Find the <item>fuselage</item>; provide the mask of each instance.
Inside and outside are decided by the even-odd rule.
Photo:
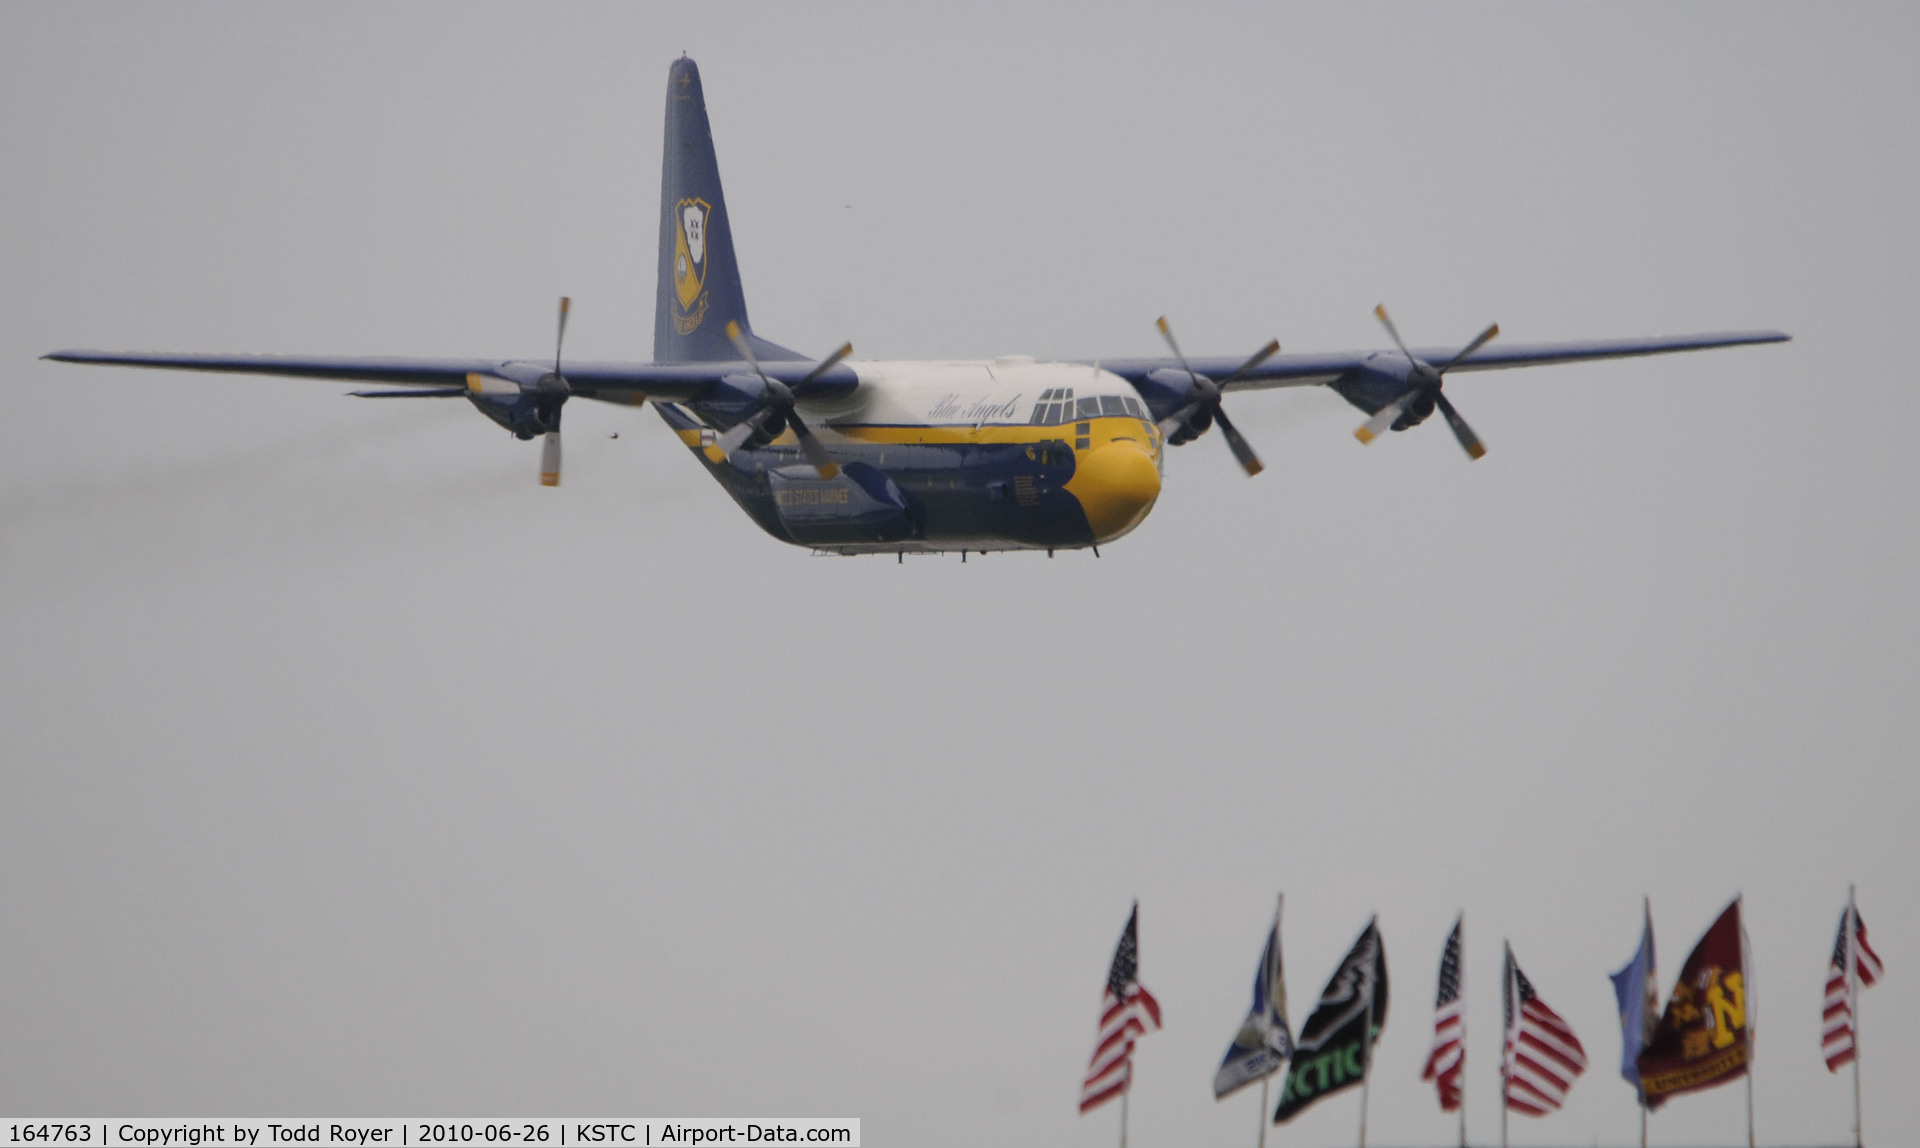
[[[799,408],[839,464],[840,474],[825,480],[804,458],[790,429],[763,446],[723,453],[718,444],[719,422],[692,404],[657,403],[663,417],[741,507],[769,534],[783,541],[835,553],[1080,548],[1116,540],[1144,521],[1160,491],[1163,438],[1135,389],[1120,377],[1085,364],[1047,363],[1013,355],[986,361],[851,362],[860,384],[842,398]]]

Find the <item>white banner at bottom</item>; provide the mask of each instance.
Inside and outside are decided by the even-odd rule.
[[[290,1148],[626,1148],[705,1148],[718,1145],[828,1145],[837,1148],[860,1148],[860,1119],[776,1117],[732,1118],[525,1119],[479,1118],[338,1119],[301,1118],[143,1119],[97,1118],[0,1118],[0,1148]]]

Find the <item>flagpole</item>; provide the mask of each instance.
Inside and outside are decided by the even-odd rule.
[[[1648,1121],[1649,1107],[1643,1081],[1637,1089],[1640,1112],[1640,1148],[1648,1148]],[[1643,894],[1644,936],[1648,940],[1643,942],[1651,948],[1650,940],[1652,933],[1650,903],[1650,895]],[[1645,1012],[1644,997],[1645,991],[1644,984],[1641,988],[1642,998],[1641,1010],[1643,1019],[1642,1023],[1641,1046],[1643,1053],[1650,1036],[1645,1030]],[[1654,971],[1650,968],[1645,975],[1652,976]],[[1649,967],[1654,963],[1650,956]],[[1656,1001],[1658,992],[1656,983]]]
[[[1858,964],[1857,941],[1859,926],[1854,886],[1850,882],[1849,891],[1848,921],[1846,927],[1848,999],[1852,1032],[1853,1054],[1853,1086],[1855,1106],[1855,1148],[1861,1148],[1863,1135],[1862,1126],[1860,1073],[1860,1031],[1861,1025],[1858,1002]]]
[[[1460,1005],[1459,1012],[1461,1030],[1460,1035],[1462,1087],[1460,1091],[1459,1134],[1459,1148],[1467,1148],[1466,1101],[1468,1090],[1464,1088],[1464,1053],[1467,1042],[1467,1032],[1466,966],[1464,936],[1464,915],[1462,911],[1458,926],[1460,941],[1460,952],[1458,988]]]
[[[1501,1148],[1508,1148],[1508,1112],[1506,1102],[1511,1058],[1506,1048],[1511,1022],[1504,1024],[1502,1034],[1503,1046],[1500,1077],[1501,1089],[1500,1103],[1501,1121]],[[1503,1019],[1512,1008],[1512,962],[1509,942],[1505,949],[1502,990]]]
[[[1269,1083],[1272,1072],[1261,1077],[1262,1089],[1257,1142],[1258,1148],[1265,1148],[1265,1137],[1268,1120]],[[1280,994],[1279,1011],[1284,1019],[1286,1012],[1284,976],[1278,985],[1269,984],[1267,1005],[1269,1016],[1273,1011],[1273,994]],[[1272,936],[1278,953],[1280,923],[1284,907],[1284,891],[1276,895],[1276,912]],[[1291,1035],[1288,1039],[1289,1060],[1292,1054]],[[1260,974],[1264,975],[1266,970],[1264,965]]]
[[[1122,1116],[1120,1130],[1120,1148],[1127,1148],[1128,1110],[1128,1103],[1130,1095],[1131,1075],[1131,1064],[1127,1067],[1128,1077],[1127,1087],[1122,1091],[1122,1106],[1121,1110]]]
[[[1378,990],[1377,980],[1369,976],[1368,1000],[1365,1026],[1362,1036],[1362,1047],[1364,1058],[1362,1084],[1362,1107],[1359,1131],[1359,1148],[1366,1148],[1367,1119],[1370,1087],[1372,1034],[1373,1027],[1374,1005]],[[1376,948],[1374,958],[1376,969],[1380,963],[1378,934],[1376,930]],[[1377,915],[1368,927],[1372,928],[1377,925]]]
[[[1747,1078],[1746,1101],[1748,1132],[1748,1148],[1755,1148],[1755,1140],[1753,1110],[1753,1091],[1752,1080],[1753,1070],[1751,1036],[1750,1031],[1749,1058],[1747,1068]]]
[[[1746,1081],[1746,1099],[1748,1134],[1748,1148],[1755,1148],[1755,1137],[1753,1107],[1753,1079],[1755,1064],[1757,1021],[1757,997],[1754,990],[1752,965],[1745,923],[1743,895],[1736,898],[1740,905],[1740,933],[1742,973],[1746,1000],[1746,1022],[1748,1046]]]

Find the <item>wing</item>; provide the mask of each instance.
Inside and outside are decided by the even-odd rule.
[[[62,350],[42,357],[50,360],[75,363],[322,379],[340,382],[367,382],[426,389],[427,394],[482,389],[490,378],[526,384],[551,371],[550,361],[227,354],[191,354]],[[695,401],[712,392],[728,377],[752,376],[752,367],[743,361],[665,364],[604,362],[567,362],[563,370],[572,395],[620,403],[638,403],[646,400]],[[806,397],[826,397],[857,385],[853,371],[841,365],[815,378],[799,393]],[[813,364],[787,360],[762,363],[767,374],[797,388]]]
[[[1787,341],[1791,336],[1779,331],[1753,331],[1666,337],[1488,346],[1449,370],[1454,373],[1633,357]],[[1383,357],[1402,362],[1398,351],[1342,352],[1275,355],[1243,374],[1226,388],[1230,391],[1328,385],[1363,369],[1372,358]],[[1099,365],[1140,387],[1153,372],[1169,370],[1185,373],[1177,358],[1106,360]],[[1241,359],[1202,356],[1190,360],[1196,373],[1223,380],[1241,366]],[[1446,363],[1458,348],[1413,348],[1413,354],[1429,363]]]
[[[1467,372],[1596,360],[1616,359],[1738,346],[1790,341],[1791,335],[1778,331],[1749,331],[1649,338],[1510,345],[1504,347],[1494,344],[1483,348],[1451,369],[1448,373]],[[1444,363],[1453,353],[1452,349],[1414,349],[1415,355],[1429,362]]]
[[[239,373],[328,379],[345,382],[374,382],[405,386],[439,387],[464,386],[468,373],[491,373],[504,364],[497,360],[222,354],[193,354],[64,350],[44,355],[43,359],[63,362],[224,373]]]

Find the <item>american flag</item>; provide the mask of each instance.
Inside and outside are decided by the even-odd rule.
[[[1440,966],[1436,1007],[1434,1044],[1421,1079],[1434,1081],[1443,1113],[1460,1109],[1464,1055],[1464,1014],[1462,956],[1463,913],[1448,937]]]
[[[1856,1054],[1853,1027],[1854,1004],[1848,981],[1848,961],[1853,959],[1859,986],[1874,986],[1882,972],[1881,962],[1868,943],[1866,930],[1856,908],[1850,904],[1843,912],[1829,969],[1823,1019],[1823,1052],[1830,1072],[1837,1072],[1841,1066],[1855,1060]],[[1849,946],[1848,918],[1853,922],[1853,945]]]
[[[1148,1023],[1154,1031],[1161,1027],[1160,1007],[1147,989],[1138,982],[1137,902],[1115,950],[1104,995],[1098,1037],[1083,1086],[1080,1108],[1081,1114],[1129,1090],[1131,1079],[1131,1055],[1136,1038],[1148,1031]]]
[[[1507,1109],[1533,1116],[1543,1116],[1561,1106],[1570,1087],[1587,1066],[1584,1050],[1570,1027],[1539,998],[1516,962],[1509,946],[1506,951],[1503,1002],[1505,1036],[1502,1072]]]

